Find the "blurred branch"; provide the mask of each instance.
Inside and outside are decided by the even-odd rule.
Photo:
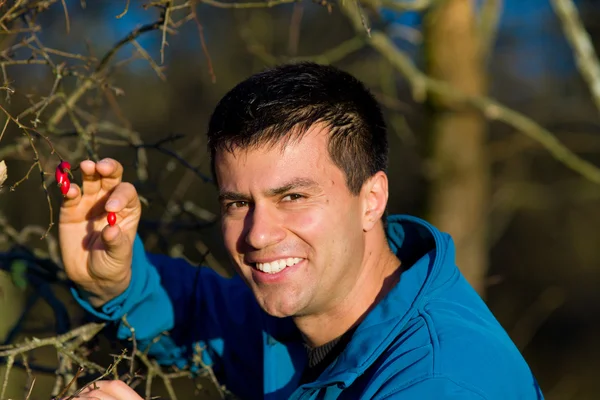
[[[161,67],[157,64],[156,63],[148,53],[136,40],[132,40],[132,42],[131,42],[138,51],[143,58],[146,59],[159,78],[164,82],[165,82],[167,78],[166,77],[162,71]]]
[[[100,61],[93,74],[79,86],[67,97],[62,106],[58,108],[48,121],[48,127],[50,131],[54,131],[56,127],[68,112],[69,109],[72,109],[79,100],[87,91],[93,87],[95,82],[101,78],[104,71],[109,66],[110,62],[120,48],[134,40],[144,33],[153,31],[161,28],[164,21],[160,20],[135,29],[122,39],[109,50]]]
[[[277,56],[269,54],[262,44],[255,40],[249,29],[243,29],[243,38],[246,42],[248,51],[266,64],[272,66],[284,62],[289,62],[312,61],[317,63],[330,64],[338,62],[344,58],[363,48],[367,43],[364,36],[357,35],[347,40],[342,42],[338,45],[317,55],[299,56],[295,57]]]
[[[190,4],[190,13],[196,25],[198,32],[201,45],[203,52],[207,59],[208,68],[212,83],[216,83],[216,75],[213,66],[212,61],[205,39],[203,27],[201,24],[196,11],[196,6],[192,1]]]
[[[65,16],[66,27],[66,31],[68,35],[70,32],[70,19],[69,17],[67,5],[65,0],[61,0],[61,4],[62,4]]]
[[[0,357],[4,357],[15,356],[41,347],[50,346],[57,346],[59,347],[72,340],[79,339],[86,341],[90,340],[104,328],[105,324],[97,323],[90,323],[76,328],[64,334],[53,337],[41,339],[34,338],[22,344],[12,345],[6,346],[9,348],[0,350]]]
[[[319,63],[327,63],[329,64],[338,62],[349,55],[363,48],[367,43],[364,37],[357,35],[352,38],[342,42],[338,45],[318,55],[295,57],[291,60],[298,61],[313,61]]]
[[[235,2],[227,3],[214,0],[191,0],[182,5],[173,8],[173,10],[180,8],[185,8],[189,7],[191,3],[198,2],[210,5],[219,8],[240,9],[259,8],[268,8],[286,4],[293,3],[300,0],[271,0],[255,2]]]
[[[461,92],[447,83],[430,78],[418,69],[407,55],[396,47],[392,41],[383,33],[379,31],[373,31],[370,38],[367,38],[369,44],[391,63],[408,81],[412,87],[413,96],[416,101],[424,101],[428,94],[442,96],[456,104],[464,103],[476,108],[485,115],[488,119],[501,121],[540,143],[554,158],[591,181],[600,184],[600,169],[594,165],[576,155],[566,147],[550,132],[528,117],[509,108],[490,98],[481,96],[471,96]],[[350,6],[344,4],[343,10],[350,19],[358,35],[364,35],[360,18]]]
[[[440,0],[373,0],[373,3],[378,3],[384,8],[397,11],[422,11],[431,6],[434,2]],[[371,0],[367,1],[362,0],[365,3],[371,3]]]
[[[479,30],[481,51],[481,56],[483,60],[488,60],[493,51],[498,29],[499,24],[501,17],[503,4],[503,0],[482,0],[484,1],[481,9],[480,16]]]
[[[572,0],[551,0],[551,4],[562,23],[563,30],[574,52],[577,64],[582,75],[589,87],[596,107],[600,110],[600,64],[590,37],[584,27],[583,23],[580,18],[576,7]]]
[[[167,42],[167,34],[168,26],[170,22],[170,16],[172,5],[170,0],[168,0],[164,6],[163,16],[162,20],[164,21],[162,25],[162,36],[160,50],[161,64],[164,64],[164,53],[165,47],[168,43]]]
[[[124,11],[120,14],[115,17],[118,19],[120,19],[126,15],[129,9],[130,4],[130,0],[126,0],[126,3]]]

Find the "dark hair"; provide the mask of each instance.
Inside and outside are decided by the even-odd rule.
[[[359,193],[365,181],[379,171],[387,171],[388,145],[385,123],[379,105],[373,96],[361,82],[351,75],[334,67],[304,62],[281,65],[253,75],[236,86],[223,97],[212,114],[208,130],[208,145],[211,156],[211,169],[215,178],[215,156],[217,151],[254,148],[258,146],[284,144],[292,138],[300,138],[314,123],[324,123],[329,129],[329,154],[332,160],[345,174],[348,188],[355,195]]]

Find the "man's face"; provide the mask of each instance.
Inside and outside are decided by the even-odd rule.
[[[364,239],[362,216],[365,210],[362,195],[353,196],[347,187],[344,173],[330,160],[327,147],[327,130],[315,126],[300,140],[292,141],[284,148],[277,146],[217,153],[215,161],[222,211],[222,227],[225,244],[240,274],[251,289],[262,308],[270,314],[278,317],[312,315],[326,312],[339,303],[350,300],[345,297],[356,284],[364,253]]]

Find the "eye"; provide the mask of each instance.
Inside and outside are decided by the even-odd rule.
[[[305,197],[304,196],[299,194],[293,193],[294,194],[289,194],[283,197],[282,200],[283,201],[296,201],[301,199]]]
[[[230,202],[225,204],[225,208],[228,210],[233,210],[248,206],[248,202],[244,201],[233,201],[235,202]]]

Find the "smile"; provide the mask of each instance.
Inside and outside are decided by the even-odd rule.
[[[287,258],[273,261],[268,263],[256,263],[255,265],[258,270],[265,273],[274,274],[280,272],[286,268],[294,265],[298,263],[304,259],[301,258]]]

